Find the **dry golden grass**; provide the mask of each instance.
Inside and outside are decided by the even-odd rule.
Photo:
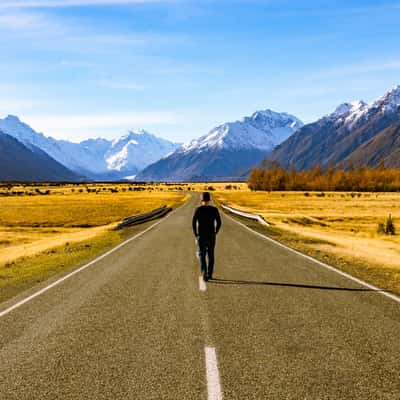
[[[0,238],[4,237],[9,238],[1,241],[9,243],[6,245],[0,245],[0,266],[14,261],[23,257],[28,257],[62,245],[78,243],[84,241],[89,240],[107,232],[113,225],[107,225],[105,226],[82,229],[53,229],[51,234],[44,229],[36,228],[30,230],[24,230],[22,235],[20,235],[21,232],[9,230],[0,230]]]
[[[40,252],[33,256],[20,258],[12,262],[0,267],[0,303],[12,297],[38,283],[44,281],[54,275],[68,271],[92,259],[102,252],[120,243],[123,238],[122,231],[110,231],[105,234],[96,236],[88,240],[56,247]]]
[[[400,193],[348,193],[328,192],[324,193],[312,192],[307,193],[299,192],[231,192],[226,191],[215,193],[218,201],[227,204],[244,211],[260,214],[276,228],[282,231],[308,239],[304,247],[335,258],[345,260],[349,263],[360,263],[380,269],[391,275],[391,279],[397,280],[400,290]],[[392,236],[377,233],[378,223],[384,223],[390,213],[397,227],[398,235]]]
[[[39,186],[4,187],[0,188],[0,301],[15,293],[15,287],[27,287],[26,283],[44,279],[53,271],[58,271],[60,266],[68,267],[94,256],[103,250],[123,240],[123,233],[118,233],[111,230],[122,218],[147,212],[165,205],[172,207],[179,206],[190,197],[185,191],[177,187],[156,185],[136,186],[125,184],[114,185],[98,184],[89,185]]]
[[[53,194],[42,196],[16,196],[0,198],[0,226],[13,227],[90,227],[106,225],[120,220],[125,217],[146,212],[166,204],[173,206],[180,202],[184,195],[176,192],[144,191],[142,192],[121,192],[117,193],[101,192],[97,194],[85,192],[81,193]]]
[[[58,192],[47,195],[29,196],[12,196],[0,198],[0,262],[9,261],[17,257],[30,255],[43,250],[69,242],[75,242],[89,239],[104,232],[122,219],[126,217],[150,211],[166,204],[173,207],[182,203],[188,197],[182,192],[169,192],[156,190],[135,192],[123,191],[116,193],[102,191],[98,194],[84,192],[78,193],[67,190],[63,194],[59,193],[62,188],[57,188]]]

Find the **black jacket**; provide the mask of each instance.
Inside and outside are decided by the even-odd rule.
[[[196,209],[195,213],[193,217],[192,224],[194,235],[203,237],[212,236],[216,234],[219,230],[221,226],[221,219],[217,208],[213,206],[207,205],[202,205]]]

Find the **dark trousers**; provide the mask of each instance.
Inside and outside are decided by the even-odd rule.
[[[215,234],[211,236],[200,236],[198,239],[198,250],[201,272],[206,272],[209,277],[211,277],[213,273],[214,267],[214,252],[216,239]],[[208,263],[206,262],[208,258]]]

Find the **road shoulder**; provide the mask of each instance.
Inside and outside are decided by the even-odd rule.
[[[314,240],[310,238],[306,238],[300,235],[280,229],[276,227],[262,225],[257,222],[221,210],[227,215],[233,219],[243,224],[250,229],[305,255],[330,266],[365,282],[397,296],[400,296],[400,273],[388,275],[387,269],[383,269],[376,265],[370,265],[358,260],[349,260],[341,257],[339,258],[331,254],[313,248]]]

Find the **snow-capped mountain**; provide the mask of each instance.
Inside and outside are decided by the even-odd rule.
[[[0,119],[0,129],[5,133],[17,139],[28,147],[34,146],[44,151],[53,158],[74,172],[92,179],[119,179],[134,175],[139,171],[179,147],[179,145],[157,137],[144,131],[140,131],[137,133],[131,132],[127,135],[113,141],[99,138],[86,140],[80,143],[75,143],[63,140],[58,140],[44,135],[35,131],[28,125],[22,122],[15,116],[9,116],[4,119]]]
[[[103,173],[107,172],[106,164],[100,153],[96,151],[88,146],[83,146],[80,144],[62,140],[58,140],[51,137],[47,137],[42,134],[35,131],[28,125],[19,120],[16,116],[9,115],[4,119],[0,119],[0,130],[15,138],[24,144],[29,148],[33,146],[37,147],[68,168],[82,175],[92,177],[92,174],[99,173]]]
[[[32,145],[28,147],[13,137],[4,133],[0,129],[0,181],[77,181],[81,178],[59,163],[42,150]]]
[[[268,110],[255,112],[251,117],[246,117],[239,121],[225,123],[215,128],[205,135],[188,143],[168,156],[151,165],[138,174],[137,180],[161,180],[171,181],[194,180],[215,180],[236,179],[247,172],[247,170],[261,160],[269,150],[284,140],[303,125],[299,119],[286,113],[279,113]]]
[[[369,104],[361,100],[348,103],[344,103],[337,107],[335,111],[324,118],[334,119],[339,123],[343,123],[346,127],[353,128],[359,122],[365,122],[369,117],[376,112],[378,112],[382,115],[392,115],[398,112],[398,108],[400,105],[400,85],[385,93],[386,94]]]
[[[400,101],[400,84],[394,88],[371,104],[371,109],[380,109],[385,114],[399,113]]]
[[[353,161],[360,165],[377,166],[381,160],[385,160],[386,166],[400,166],[400,161],[397,135],[400,122],[400,86],[397,86],[378,99],[368,104],[362,101],[341,104],[334,112],[313,123],[306,125],[267,155],[269,159],[278,161],[285,166],[293,166],[299,169],[306,169],[318,164],[325,166]],[[393,139],[388,141],[389,136]]]
[[[155,162],[172,151],[176,150],[180,146],[169,141],[155,136],[143,130],[139,130],[138,132],[131,132],[127,135],[113,141],[105,154],[105,158],[109,170],[124,171],[138,171]]]
[[[183,146],[183,151],[187,152],[193,150],[199,151],[210,148],[231,150],[258,149],[267,151],[284,140],[304,124],[294,116],[284,113],[279,113],[268,110],[255,112],[251,117],[244,117],[241,121],[229,122],[215,128],[205,135]]]

